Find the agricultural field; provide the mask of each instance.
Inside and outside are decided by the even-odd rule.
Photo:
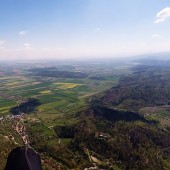
[[[78,64],[74,65],[64,65],[62,64],[49,67],[49,64],[34,64],[32,65],[23,63],[25,64],[9,64],[0,69],[1,74],[0,77],[0,115],[10,114],[10,108],[18,105],[24,102],[30,98],[34,98],[38,99],[41,104],[37,107],[36,111],[43,119],[43,116],[48,114],[57,116],[58,114],[63,115],[72,114],[86,107],[86,100],[90,98],[91,95],[97,94],[104,91],[117,84],[119,75],[114,73],[114,69],[110,67],[109,74],[108,76],[108,68],[106,68],[102,65],[98,65],[94,68],[95,64],[89,63],[83,66]],[[62,70],[62,76],[56,71],[57,70]],[[50,77],[48,75],[50,71]],[[76,76],[77,73],[80,76]],[[71,70],[70,72],[67,70]]]

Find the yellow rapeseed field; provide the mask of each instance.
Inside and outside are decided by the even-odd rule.
[[[78,86],[81,86],[83,84],[71,83],[67,83],[57,82],[53,84],[57,85],[57,88],[64,90],[70,89],[74,88]]]
[[[45,91],[41,91],[40,94],[47,94],[51,93],[51,90],[43,90]]]
[[[4,84],[7,86],[13,86],[18,85],[22,82],[10,82],[8,83]]]

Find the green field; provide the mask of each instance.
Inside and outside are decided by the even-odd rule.
[[[106,90],[117,84],[118,80],[118,75],[114,75],[112,70],[108,76],[104,79],[99,80],[90,78],[96,76],[98,77],[102,77],[106,75],[107,71],[108,70],[104,70],[102,75],[100,70],[103,69],[103,66],[98,67],[100,68],[92,69],[89,65],[86,69],[86,67],[81,67],[82,71],[88,70],[88,76],[81,78],[73,78],[51,77],[32,75],[30,75],[30,71],[23,69],[23,67],[16,65],[15,72],[9,69],[9,73],[5,71],[0,77],[0,115],[9,114],[10,108],[16,106],[21,103],[29,98],[35,98],[39,100],[41,104],[37,109],[36,112],[41,115],[42,119],[46,114],[52,115],[59,114],[64,116],[75,113],[80,110],[87,107],[86,100],[90,98],[91,95],[97,94]],[[36,67],[36,63],[33,67],[32,69]],[[30,67],[28,64],[28,68]],[[62,68],[62,66],[59,67]]]

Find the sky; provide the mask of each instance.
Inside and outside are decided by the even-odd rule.
[[[170,0],[0,0],[0,59],[39,59],[43,58],[47,59],[78,58],[94,58],[98,57],[102,58],[109,57],[122,57],[150,53],[154,53],[166,51],[170,51]]]

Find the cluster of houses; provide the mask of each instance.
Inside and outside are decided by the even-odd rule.
[[[25,102],[28,100],[26,99],[21,96],[16,96],[4,93],[0,93],[0,96],[6,99],[10,100],[19,101]]]
[[[19,115],[7,115],[0,117],[0,121],[2,121],[7,120],[5,121],[14,120],[21,120],[19,119],[24,118],[24,114],[23,113]]]
[[[19,121],[15,123],[12,125],[13,130],[15,130],[21,137],[25,145],[29,145],[29,140],[28,135],[27,135],[25,126]]]

